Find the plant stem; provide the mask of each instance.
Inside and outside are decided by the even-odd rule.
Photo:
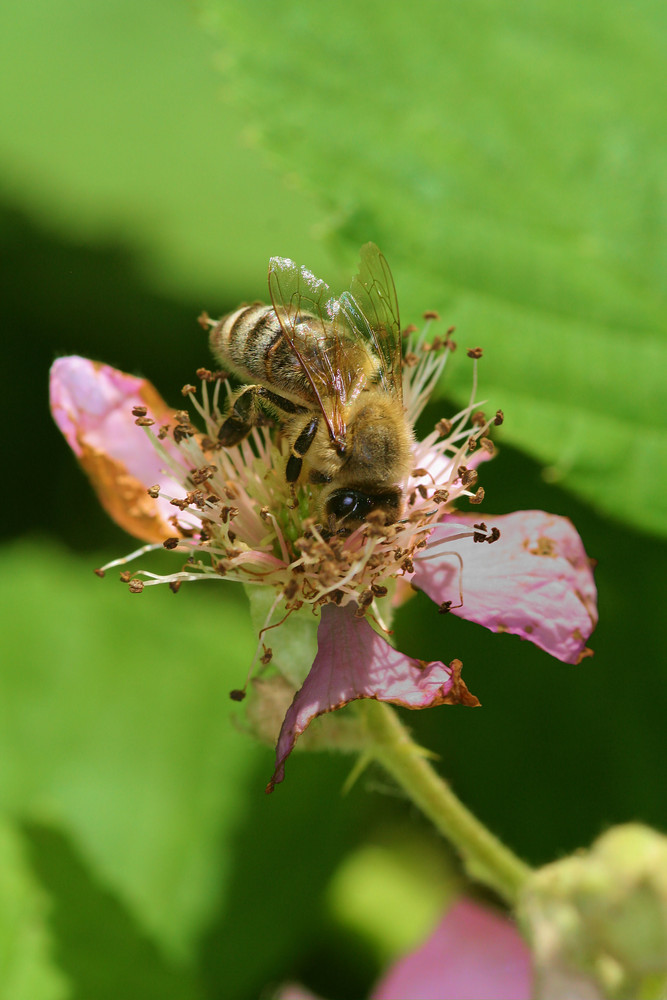
[[[371,740],[366,751],[389,772],[407,795],[459,851],[469,875],[495,890],[512,906],[516,901],[519,890],[532,870],[498,840],[460,801],[446,782],[439,776],[426,758],[426,752],[415,743],[391,706],[372,700],[360,703]]]

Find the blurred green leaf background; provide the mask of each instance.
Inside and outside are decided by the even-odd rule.
[[[346,797],[341,790],[352,760],[324,755],[294,755],[283,787],[264,797],[272,752],[251,742],[227,692],[242,682],[255,643],[243,595],[230,585],[149,591],[138,600],[91,569],[133,546],[104,516],[47,413],[47,370],[58,354],[81,353],[149,377],[174,404],[208,350],[195,316],[264,296],[269,255],[290,255],[341,289],[365,240],[378,241],[394,271],[405,324],[436,308],[463,347],[484,346],[479,391],[506,414],[498,457],[484,469],[485,516],[534,507],[569,515],[598,563],[601,623],[592,641],[596,658],[568,667],[516,639],[441,616],[419,595],[399,612],[396,627],[400,648],[427,659],[460,657],[483,710],[440,709],[409,715],[418,740],[441,755],[440,766],[465,801],[520,854],[537,865],[585,844],[609,824],[636,819],[667,828],[664,774],[667,691],[661,630],[665,572],[667,437],[664,418],[666,233],[665,8],[653,0],[623,3],[490,0],[340,3],[122,0],[35,2],[0,8],[0,230],[6,431],[0,688],[0,997],[4,1000],[131,998],[256,1000],[290,978],[334,1000],[365,995],[386,962],[425,935],[457,878],[455,860],[379,773],[367,773]],[[470,370],[460,349],[424,425],[450,412],[468,393]]]

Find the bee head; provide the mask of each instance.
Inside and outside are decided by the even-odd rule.
[[[332,531],[351,530],[357,527],[374,511],[383,511],[387,524],[393,523],[400,517],[402,506],[402,490],[397,486],[370,491],[360,488],[346,487],[333,490],[327,497],[324,504],[325,522]]]

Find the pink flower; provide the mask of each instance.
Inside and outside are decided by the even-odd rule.
[[[161,497],[154,499],[148,495],[147,488],[159,478],[166,489],[180,490],[179,482],[187,472],[177,448],[166,442],[170,460],[179,464],[176,477],[164,475],[165,457],[159,454],[149,436],[132,430],[132,425],[142,420],[164,423],[171,419],[173,413],[150,383],[107,366],[74,356],[55,360],[50,375],[51,409],[56,422],[93,485],[104,508],[117,523],[135,537],[161,544],[170,531],[169,526],[175,512],[167,500]],[[137,409],[136,417],[132,413],[133,407]]]
[[[298,737],[314,718],[361,698],[371,698],[415,709],[444,704],[463,704],[473,707],[479,705],[478,699],[469,693],[460,676],[461,662],[455,659],[448,667],[438,660],[428,663],[411,658],[394,649],[362,618],[358,618],[353,603],[342,607],[329,604],[323,606],[318,631],[318,651],[310,671],[286,714],[277,745],[276,768],[267,790],[271,791],[275,784],[283,780],[285,762]]]
[[[465,898],[461,898],[453,903],[430,936],[422,945],[396,962],[385,974],[370,995],[370,1000],[479,1000],[529,1000],[533,995],[533,975],[530,950],[509,918],[490,908]],[[276,995],[276,1000],[319,1000],[316,996],[299,984],[285,984]]]
[[[467,899],[460,899],[452,905],[425,944],[396,963],[383,978],[371,995],[371,1000],[456,1000],[529,1000],[533,993],[530,951],[510,920],[489,908]]]
[[[364,697],[416,708],[445,704],[479,705],[460,680],[460,661],[423,663],[396,651],[369,622],[386,632],[382,612],[399,583],[423,589],[441,608],[495,630],[517,633],[565,662],[578,662],[587,652],[585,644],[596,622],[596,595],[590,565],[574,527],[566,519],[534,511],[493,518],[453,512],[454,501],[482,502],[483,490],[474,491],[477,465],[493,452],[486,433],[501,416],[487,420],[471,404],[413,446],[414,467],[405,485],[406,509],[400,522],[390,525],[373,516],[348,536],[328,536],[309,514],[314,485],[301,488],[294,506],[285,476],[284,443],[262,427],[236,446],[222,449],[216,436],[222,419],[219,394],[228,394],[223,377],[200,368],[201,401],[191,385],[185,390],[204,430],[195,426],[187,412],[171,410],[147,382],[79,357],[56,360],[51,371],[51,411],[110,515],[130,533],[151,543],[106,569],[163,546],[176,552],[182,567],[163,577],[145,570],[124,574],[133,593],[165,581],[176,591],[184,580],[228,580],[269,587],[275,596],[264,629],[306,605],[320,612],[317,655],[285,717],[278,741],[276,765],[268,790],[283,779],[285,760],[312,719]],[[445,340],[440,351],[429,349],[422,336],[408,348],[403,399],[413,425],[449,356]],[[265,647],[263,663],[272,657]]]
[[[531,641],[558,659],[576,664],[591,651],[584,646],[597,621],[597,597],[589,560],[574,526],[568,519],[540,511],[521,511],[488,519],[501,532],[494,546],[470,545],[470,526],[480,518],[469,514],[446,515],[430,535],[427,549],[416,555],[412,583],[440,605],[447,604],[454,615],[479,623],[496,632],[509,632]]]

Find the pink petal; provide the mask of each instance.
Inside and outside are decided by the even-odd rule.
[[[278,739],[275,771],[267,787],[269,793],[284,777],[284,765],[298,738],[314,718],[361,698],[373,698],[415,709],[444,704],[479,705],[478,700],[470,694],[460,677],[461,661],[454,660],[448,667],[439,661],[428,663],[406,656],[390,646],[388,642],[373,630],[366,620],[355,618],[356,605],[350,604],[343,608],[330,604],[323,607],[318,632],[318,651],[310,671],[287,712]]]
[[[533,996],[530,951],[510,920],[489,908],[463,898],[454,903],[433,933],[423,946],[396,963],[372,993],[371,1000],[483,1000],[529,1000]]]
[[[56,422],[92,483],[104,508],[117,523],[134,536],[147,541],[158,542],[176,532],[167,520],[177,511],[167,500],[148,497],[146,490],[156,483],[172,495],[183,496],[183,487],[163,471],[166,463],[160,458],[143,429],[136,425],[132,410],[135,405],[146,406],[157,427],[169,421],[173,413],[149,382],[80,356],[59,358],[52,366],[50,376],[51,409]],[[177,449],[168,444],[173,456],[179,461]],[[182,524],[187,519],[178,514]]]
[[[585,645],[597,621],[597,595],[590,563],[576,529],[568,519],[540,511],[524,511],[498,517],[484,516],[485,524],[499,527],[501,537],[494,543],[475,543],[471,537],[446,541],[460,529],[468,530],[481,519],[479,515],[457,513],[445,519],[431,534],[427,548],[414,558],[415,572],[412,582],[437,603],[452,601],[452,613],[498,632],[510,632],[530,641],[564,662],[576,663],[590,653]]]

